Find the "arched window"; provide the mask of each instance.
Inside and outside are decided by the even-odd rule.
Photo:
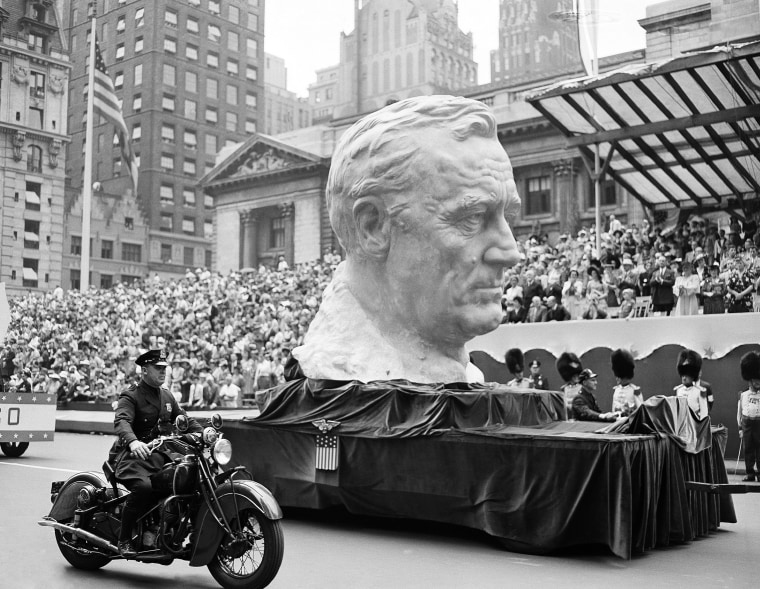
[[[42,172],[42,148],[36,145],[29,145],[27,153],[27,172],[33,172],[38,173]]]

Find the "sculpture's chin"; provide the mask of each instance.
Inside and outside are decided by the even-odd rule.
[[[468,308],[466,312],[461,315],[459,323],[461,330],[464,335],[466,340],[491,332],[499,326],[502,318],[502,312],[500,306],[494,307],[489,305],[488,307],[478,306]]]

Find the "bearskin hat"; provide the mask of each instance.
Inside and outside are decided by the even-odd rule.
[[[512,374],[515,374],[524,370],[524,356],[522,351],[518,348],[510,348],[505,355],[505,360],[507,367]]]
[[[616,349],[611,354],[611,360],[612,372],[616,377],[624,379],[631,379],[634,377],[635,363],[633,356],[629,351],[622,349]]]
[[[756,379],[760,379],[760,353],[754,351],[750,351],[742,356],[740,363],[741,377],[746,381]]]
[[[692,350],[687,349],[680,351],[677,362],[677,371],[680,376],[688,376],[695,380],[698,379],[701,371],[702,363],[702,358],[698,353]]]
[[[577,355],[567,352],[563,352],[558,358],[556,362],[556,369],[564,381],[570,381],[573,376],[580,374],[583,369],[582,363],[581,362]]]

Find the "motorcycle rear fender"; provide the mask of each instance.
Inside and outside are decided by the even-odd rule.
[[[235,517],[235,500],[239,509],[247,503],[265,517],[271,520],[282,519],[282,511],[275,498],[267,488],[257,482],[248,480],[227,481],[216,489],[220,507],[228,520]],[[216,522],[207,505],[203,504],[196,517],[193,528],[198,531],[198,538],[190,562],[190,566],[205,566],[210,562],[224,536],[224,530]],[[234,500],[232,491],[234,485]]]
[[[77,505],[77,497],[81,488],[87,484],[89,484],[96,488],[105,487],[109,485],[103,474],[96,471],[90,471],[76,473],[66,480],[63,486],[59,492],[48,516],[59,522],[72,518]]]

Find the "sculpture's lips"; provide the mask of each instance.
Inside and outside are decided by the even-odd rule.
[[[503,293],[500,285],[476,285],[470,289],[474,294],[475,292],[480,300],[486,300],[500,302]]]

